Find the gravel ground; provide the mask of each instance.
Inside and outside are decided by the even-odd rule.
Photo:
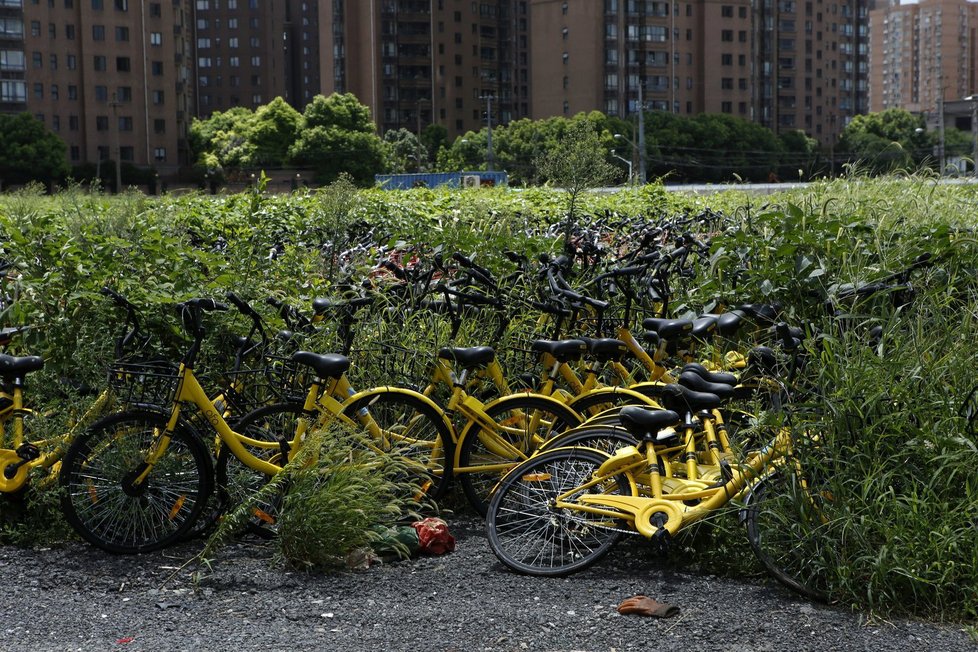
[[[268,546],[243,540],[224,549],[210,574],[195,586],[189,569],[179,567],[201,548],[198,541],[159,554],[117,558],[81,544],[42,551],[0,547],[0,560],[7,596],[1,650],[409,650],[413,652],[467,650],[698,650],[750,652],[768,650],[978,650],[962,627],[918,622],[869,620],[864,615],[808,602],[770,582],[731,580],[677,569],[668,561],[648,554],[639,538],[628,538],[596,567],[561,580],[524,577],[505,571],[489,550],[481,523],[465,517],[449,522],[458,544],[454,554],[375,566],[368,570],[327,576],[290,572],[270,567]],[[617,614],[617,603],[634,594],[645,594],[680,607],[678,617],[663,620]]]

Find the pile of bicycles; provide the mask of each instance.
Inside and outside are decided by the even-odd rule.
[[[832,497],[795,454],[818,438],[792,429],[788,421],[762,429],[756,411],[780,413],[789,397],[804,390],[805,330],[783,323],[778,304],[717,305],[708,313],[676,319],[673,306],[710,252],[708,237],[687,233],[678,222],[645,228],[630,224],[630,238],[614,239],[623,226],[576,234],[572,255],[533,259],[508,251],[509,271],[501,275],[460,252],[427,251],[423,246],[387,252],[364,279],[347,276],[336,283],[336,296],[312,301],[310,310],[279,295],[250,303],[235,295],[191,298],[175,305],[187,342],[178,361],[145,355],[138,308],[112,289],[103,292],[127,315],[107,376],[107,387],[71,431],[44,438],[28,437],[23,425],[33,414],[24,397],[27,375],[44,366],[40,357],[0,355],[0,426],[4,441],[0,492],[21,492],[33,469],[61,483],[64,516],[84,540],[113,553],[136,553],[159,549],[208,528],[233,504],[283,470],[314,430],[339,425],[364,432],[376,454],[396,456],[412,474],[415,501],[438,501],[456,481],[475,510],[486,516],[492,549],[508,567],[531,574],[562,575],[587,567],[603,556],[624,533],[638,534],[664,550],[678,533],[736,500],[757,557],[776,577],[796,590],[818,597],[823,591],[803,570]],[[208,339],[228,311],[243,317],[249,331],[230,340],[227,369],[206,374]],[[863,287],[841,289],[830,311],[846,300],[891,291],[905,300],[911,272],[930,263],[922,257],[904,271]],[[274,531],[278,504],[254,506],[250,527],[261,532]],[[714,230],[723,216],[699,216]],[[16,329],[4,329],[5,342],[16,337]]]

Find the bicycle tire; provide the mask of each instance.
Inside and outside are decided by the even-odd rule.
[[[615,391],[603,391],[589,392],[576,397],[567,404],[579,414],[586,421],[605,413],[609,410],[628,405],[658,405],[652,398],[642,395],[636,395],[631,393]]]
[[[125,486],[128,481],[144,462],[149,445],[166,426],[167,418],[160,413],[136,411],[113,414],[100,420],[72,442],[65,455],[59,477],[62,493],[61,505],[67,521],[82,538],[99,548],[115,554],[143,553],[163,548],[181,539],[198,519],[211,492],[213,471],[209,451],[200,440],[181,428],[173,432],[167,449],[140,487]]]
[[[583,426],[561,434],[553,438],[540,447],[539,452],[543,452],[557,448],[579,446],[595,449],[610,455],[623,446],[638,446],[638,440],[623,428],[610,425],[592,425],[587,421]]]
[[[303,413],[303,404],[288,402],[263,406],[248,413],[234,423],[233,430],[252,439],[273,442],[284,436],[288,440],[292,441],[299,419]],[[249,501],[252,495],[268,482],[269,476],[250,468],[235,457],[226,445],[221,445],[217,456],[216,475],[218,491],[227,509],[234,509],[243,502]],[[250,514],[244,526],[247,531],[263,538],[273,538],[277,531],[277,523],[285,492],[277,492],[266,499],[250,506]],[[250,447],[242,443],[256,457],[284,466],[281,449]]]
[[[557,496],[588,480],[607,458],[603,453],[583,448],[562,448],[542,453],[519,465],[506,475],[494,494],[489,506],[486,522],[489,546],[502,564],[519,573],[537,576],[560,577],[585,569],[600,560],[623,536],[619,528],[625,528],[624,521],[610,521],[607,517],[564,509],[558,510],[552,505]],[[591,489],[623,495],[628,493],[628,481],[620,475],[608,479],[607,483]]]
[[[506,471],[531,456],[543,442],[551,438],[552,434],[580,424],[580,419],[572,409],[539,396],[517,394],[506,397],[485,407],[485,414],[497,424],[500,432],[488,433],[474,422],[465,433],[459,443],[458,469],[495,467],[491,469],[459,472],[457,468],[455,474],[471,506],[482,516],[486,516],[491,492]],[[508,446],[502,451],[496,444],[501,436]]]
[[[344,406],[344,416],[366,427],[368,431],[376,425],[384,435],[379,450],[407,460],[411,467],[418,470],[418,499],[438,500],[445,495],[451,476],[452,435],[442,415],[438,410],[416,397],[404,392],[378,389]]]
[[[808,598],[824,602],[828,600],[828,592],[824,577],[815,561],[821,557],[819,550],[826,540],[821,536],[824,514],[817,503],[828,492],[802,487],[798,474],[782,469],[763,480],[750,491],[744,510],[744,521],[751,549],[764,568],[783,585]]]

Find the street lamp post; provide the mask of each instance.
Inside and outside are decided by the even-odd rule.
[[[978,95],[973,94],[963,99],[970,101],[972,113],[971,118],[971,127],[973,143],[973,147],[972,156],[973,176],[978,178]]]
[[[487,119],[487,171],[493,171],[493,159],[492,136],[492,102],[495,98],[493,94],[489,94],[479,98],[487,101],[487,109],[486,113]]]
[[[630,145],[632,149],[632,161],[634,161],[635,155],[639,149],[638,145],[633,141],[623,134],[617,133],[613,135],[613,137],[624,141]],[[640,182],[641,184],[644,171],[640,160],[639,171]],[[632,163],[629,161],[629,168],[632,169]],[[631,171],[630,173],[630,179],[631,177]]]
[[[625,163],[628,167],[628,185],[632,185],[633,181],[633,165],[631,161],[622,157],[612,150],[611,155],[615,158]]]

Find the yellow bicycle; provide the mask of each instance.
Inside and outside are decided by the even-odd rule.
[[[75,439],[66,453],[60,473],[62,508],[68,522],[86,541],[113,553],[137,553],[160,549],[181,539],[198,521],[214,485],[214,471],[208,446],[180,417],[185,406],[194,405],[204,416],[203,422],[219,436],[222,447],[247,468],[267,476],[277,474],[302,445],[307,429],[339,422],[351,428],[365,428],[376,450],[412,461],[422,449],[425,459],[443,457],[449,429],[429,399],[411,390],[382,387],[344,396],[345,374],[351,364],[346,356],[296,352],[291,360],[310,371],[311,380],[298,416],[286,432],[252,438],[254,424],[245,428],[240,421],[233,430],[197,380],[194,369],[205,334],[201,318],[204,312],[227,310],[226,306],[211,299],[194,299],[180,304],[185,327],[194,339],[175,372],[162,378],[170,389],[170,398],[158,409],[138,409],[112,414]],[[425,464],[413,464],[420,485],[441,482],[446,474]],[[393,423],[379,420],[396,414]],[[396,404],[397,410],[383,409]]]

